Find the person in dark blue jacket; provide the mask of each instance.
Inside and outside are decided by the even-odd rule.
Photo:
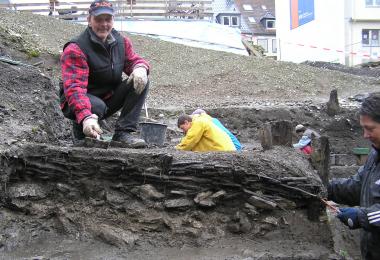
[[[363,259],[370,260],[380,259],[380,166],[379,162],[380,140],[380,91],[372,94],[364,100],[360,109],[360,123],[364,131],[364,137],[372,142],[372,149],[364,166],[359,169],[358,173],[350,178],[344,179],[334,179],[330,181],[328,188],[328,199],[351,206],[347,208],[340,208],[337,217],[346,225],[351,229],[361,229],[361,252]]]

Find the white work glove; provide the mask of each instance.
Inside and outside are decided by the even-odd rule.
[[[88,117],[83,120],[83,134],[84,132],[85,136],[95,138],[99,138],[100,134],[104,133],[103,132],[100,127],[98,123],[98,117],[96,114],[92,114],[92,115]]]
[[[145,87],[148,81],[147,71],[145,67],[139,67],[135,68],[129,77],[127,81],[127,85],[128,84],[133,80],[133,86],[137,94],[141,94]]]

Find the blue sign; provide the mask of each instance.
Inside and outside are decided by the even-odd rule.
[[[314,12],[314,0],[290,0],[290,9],[291,25],[291,29],[293,29],[305,24],[309,22],[314,20],[315,17]]]

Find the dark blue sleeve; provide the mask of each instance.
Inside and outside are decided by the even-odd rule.
[[[344,178],[334,179],[330,181],[328,188],[328,199],[343,204],[351,206],[358,206],[360,203],[360,195],[363,177],[365,170],[362,166],[358,171],[356,175],[355,175],[350,178]]]

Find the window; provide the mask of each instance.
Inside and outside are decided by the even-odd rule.
[[[380,7],[380,0],[365,0],[366,6],[369,7]]]
[[[370,31],[371,33],[371,45],[374,46],[380,46],[379,43],[379,30],[372,30]]]
[[[239,26],[239,21],[238,16],[222,16],[221,18],[221,22],[223,25],[234,26]]]
[[[225,25],[230,25],[230,21],[229,17],[225,17],[227,16],[223,17],[222,18],[222,22],[223,20],[222,24]]]
[[[236,16],[232,16],[231,19],[231,26],[239,26],[238,19],[238,17]]]
[[[277,53],[277,44],[276,39],[272,39],[272,51],[273,53]]]
[[[363,29],[362,32],[362,44],[363,46],[374,47],[379,47],[380,45],[379,39],[380,29]]]
[[[266,28],[269,29],[274,29],[275,27],[275,20],[266,20]]]
[[[369,45],[369,30],[367,30],[363,29],[362,32],[362,45]]]
[[[246,11],[252,11],[253,9],[251,5],[249,4],[243,4],[243,9]]]
[[[268,40],[266,39],[258,39],[257,41],[257,45],[258,45],[264,48],[265,52],[268,52]]]
[[[256,23],[256,21],[254,17],[248,17],[249,22],[252,23]]]

